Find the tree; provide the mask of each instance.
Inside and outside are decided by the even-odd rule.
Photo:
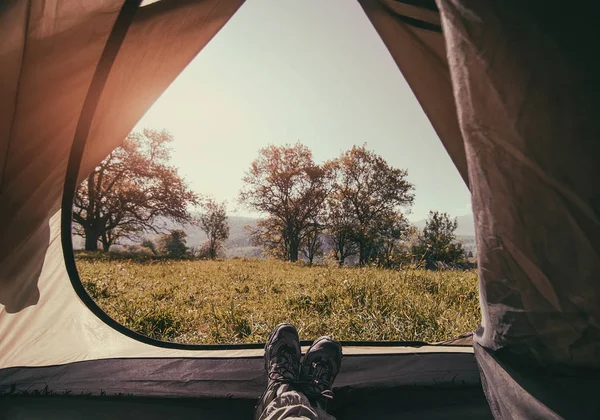
[[[208,240],[206,246],[208,259],[216,259],[219,251],[222,249],[224,241],[229,237],[229,226],[226,211],[226,202],[218,203],[213,199],[209,198],[204,200],[203,200],[201,204],[203,211],[200,217],[200,226],[207,236]]]
[[[278,257],[291,261],[297,261],[301,244],[307,232],[324,211],[324,204],[329,188],[329,180],[327,168],[315,164],[310,149],[298,142],[294,145],[278,146],[269,146],[260,150],[258,158],[252,162],[250,169],[243,178],[245,184],[240,192],[239,201],[252,209],[267,214],[268,218],[259,225],[253,235],[253,243],[259,243],[271,250],[275,250]]]
[[[384,158],[368,150],[364,144],[362,147],[355,146],[330,163],[334,176],[332,200],[336,202],[334,206],[339,214],[335,217],[344,221],[340,226],[351,234],[352,239],[358,247],[359,259],[359,264],[363,265],[373,258],[376,244],[380,238],[387,222],[397,217],[403,207],[411,206],[414,198],[412,193],[413,185],[407,181],[407,171],[391,167]]]
[[[186,243],[187,234],[182,230],[175,229],[166,234],[161,235],[159,239],[159,245],[161,253],[166,256],[170,258],[181,258],[185,257],[188,253],[188,249]]]
[[[199,197],[188,188],[185,182],[177,173],[177,169],[169,164],[170,156],[169,144],[174,138],[165,130],[144,129],[142,133],[132,133],[124,140],[123,145],[111,152],[77,189],[73,207],[74,233],[85,238],[85,250],[96,251],[100,240],[106,252],[119,238],[126,237],[135,240],[141,232],[149,230],[158,233],[165,230],[166,218],[181,224],[193,222],[188,207],[199,203]]]
[[[426,268],[431,269],[436,268],[437,264],[441,263],[453,265],[460,264],[465,261],[465,253],[461,243],[457,242],[455,232],[457,228],[457,219],[452,220],[447,213],[443,213],[436,211],[430,211],[428,219],[424,228],[412,250],[413,255],[416,260],[425,262]]]

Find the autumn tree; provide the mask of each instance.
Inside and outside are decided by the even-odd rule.
[[[327,169],[314,163],[312,153],[307,147],[298,142],[294,145],[278,146],[271,145],[259,151],[259,157],[253,161],[249,170],[243,178],[244,186],[240,193],[239,200],[251,209],[268,215],[267,219],[257,230],[253,236],[255,243],[265,240],[264,245],[272,249],[276,245],[279,256],[290,261],[298,261],[301,244],[308,231],[324,210],[324,204],[329,188],[329,181]]]
[[[208,240],[206,245],[207,257],[213,260],[217,258],[219,252],[223,247],[224,242],[229,236],[229,229],[228,218],[226,212],[226,202],[220,203],[211,198],[207,198],[202,201],[201,205],[202,209],[202,213],[199,218],[200,226],[207,236]]]
[[[137,239],[139,234],[144,231],[160,232],[166,230],[166,219],[183,225],[193,220],[188,208],[199,203],[199,197],[189,189],[174,167],[170,165],[170,144],[174,138],[165,130],[144,129],[142,133],[132,133],[126,137],[122,145],[109,154],[92,172],[78,188],[75,195],[73,207],[74,233],[85,238],[85,250],[96,251],[100,240],[106,252],[120,238]]]
[[[374,257],[375,247],[383,232],[387,222],[398,216],[403,208],[411,205],[415,196],[412,193],[413,185],[407,181],[407,171],[391,167],[384,158],[368,150],[364,144],[362,147],[355,146],[330,164],[335,178],[333,189],[332,199],[336,201],[335,207],[341,213],[337,217],[341,217],[348,228],[352,238],[358,248],[359,264],[364,264]]]
[[[461,243],[457,241],[455,233],[458,225],[456,219],[451,219],[447,213],[443,213],[436,211],[430,211],[429,216],[416,244],[413,246],[412,251],[415,260],[424,262],[426,267],[430,269],[435,268],[438,263],[442,263],[452,265],[463,263],[465,259],[465,253]]]

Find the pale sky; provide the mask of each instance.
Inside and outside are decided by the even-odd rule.
[[[425,219],[429,210],[441,210],[457,217],[471,212],[469,192],[403,77],[358,3],[352,0],[248,0],[227,24],[181,74],[135,127],[167,128],[174,136],[172,161],[194,190],[228,202],[230,214],[248,215],[250,211],[238,208],[237,197],[244,173],[258,154],[259,149],[269,144],[291,144],[299,140],[312,149],[316,162],[323,162],[356,145],[367,143],[367,147],[381,155],[393,166],[408,170],[408,180],[415,185],[415,200],[409,220]]]

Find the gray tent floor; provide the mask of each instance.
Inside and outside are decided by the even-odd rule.
[[[42,419],[46,420],[97,419],[125,420],[140,419],[155,420],[162,419],[251,419],[256,399],[176,399],[136,397],[97,397],[75,396],[51,396],[7,396],[0,398],[0,419]],[[382,390],[354,390],[347,392],[339,392],[330,411],[340,420],[413,418],[426,420],[441,419],[493,419],[481,387],[470,387],[446,389],[440,389],[424,387],[399,387]]]
[[[162,419],[205,418],[209,419],[252,418],[253,407],[266,386],[263,357],[239,357],[235,358],[164,358],[104,359],[41,367],[19,367],[0,369],[0,409],[0,419]],[[481,384],[478,370],[473,353],[443,351],[438,352],[359,355],[346,355],[334,389],[336,395],[330,411],[340,419],[394,419],[398,418],[443,419],[453,418],[480,419],[492,418]]]

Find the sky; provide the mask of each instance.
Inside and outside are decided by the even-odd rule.
[[[413,94],[375,30],[357,2],[350,0],[248,0],[172,84],[137,124],[136,131],[146,127],[169,130],[174,136],[172,161],[192,189],[201,194],[227,201],[230,215],[255,216],[251,211],[240,206],[237,201],[244,174],[258,154],[259,149],[270,144],[280,145],[301,142],[312,149],[316,163],[336,157],[353,146],[363,144],[385,158],[391,166],[408,170],[408,181],[415,185],[415,201],[408,218],[413,221],[426,218],[429,210],[444,211],[455,217],[471,213],[470,194]]]

